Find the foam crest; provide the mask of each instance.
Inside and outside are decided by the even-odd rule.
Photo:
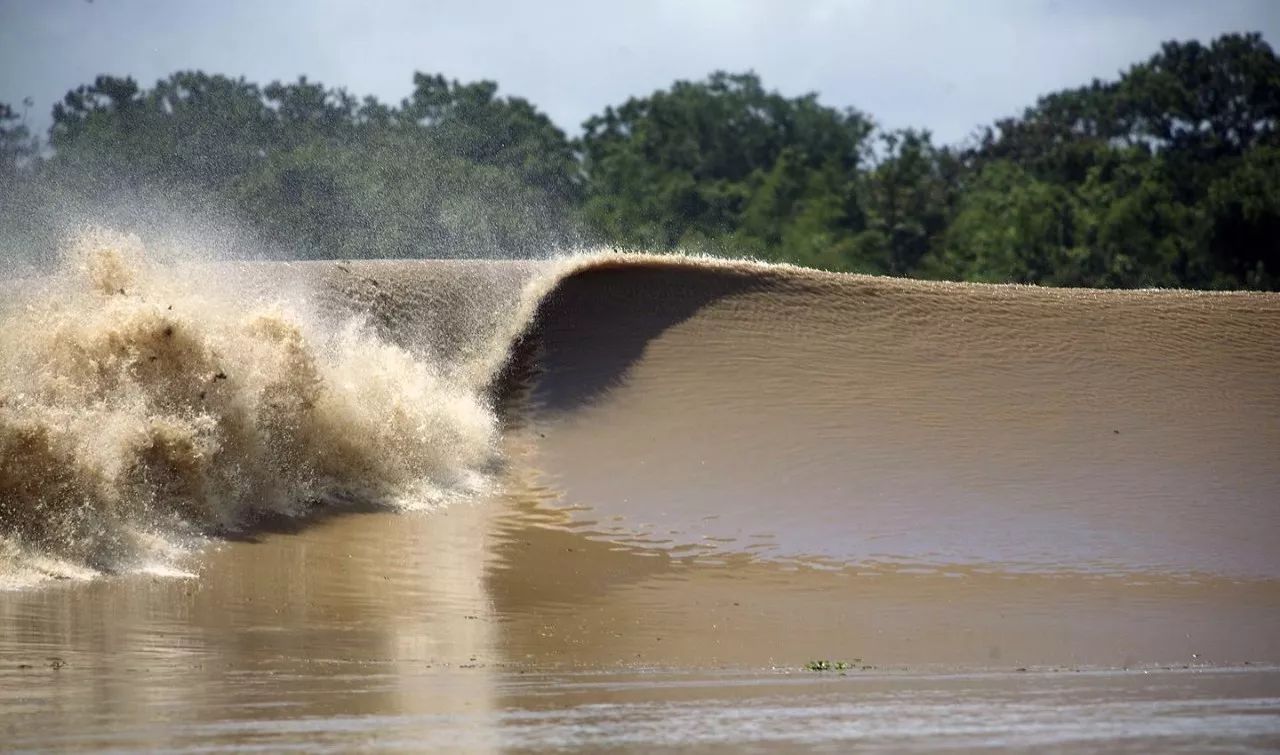
[[[205,265],[151,265],[138,239],[96,229],[81,235],[66,253],[61,272],[22,303],[7,307],[0,324],[0,538],[0,570],[12,575],[24,570],[59,576],[137,568],[170,558],[173,544],[193,536],[235,529],[264,515],[297,515],[320,503],[354,502],[403,507],[429,506],[481,489],[495,453],[496,420],[475,386],[461,384],[421,357],[383,341],[356,319],[334,325],[310,312],[305,294],[256,299],[219,285]]]

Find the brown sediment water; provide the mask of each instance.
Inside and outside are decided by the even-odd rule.
[[[0,377],[0,729],[7,749],[460,749],[861,748],[1270,749],[1280,736],[1280,297],[1266,294],[1067,290],[913,282],[705,259],[600,254],[537,262],[376,262],[155,266],[129,240],[103,234],[84,241],[60,276],[9,284]]]

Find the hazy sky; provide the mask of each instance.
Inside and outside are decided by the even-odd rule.
[[[858,107],[888,127],[930,127],[943,142],[959,141],[978,125],[1019,111],[1041,93],[1106,77],[1153,53],[1163,39],[1210,39],[1225,31],[1258,30],[1275,46],[1280,38],[1280,0],[1145,1],[1101,0],[881,0],[649,0],[557,0],[452,2],[293,0],[0,0],[0,100],[17,105],[25,96],[33,97],[32,126],[47,127],[49,109],[66,91],[100,73],[131,74],[147,87],[174,70],[193,69],[242,76],[259,83],[307,77],[395,103],[409,93],[412,71],[440,72],[461,80],[495,79],[503,92],[527,97],[573,134],[586,117],[627,98],[720,69],[758,71],[768,86],[792,95],[816,90],[827,105]]]

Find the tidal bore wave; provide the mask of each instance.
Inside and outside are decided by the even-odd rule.
[[[161,567],[191,539],[246,530],[265,517],[298,516],[333,506],[431,507],[465,499],[498,485],[512,461],[505,436],[536,436],[536,463],[567,499],[622,518],[631,540],[656,544],[692,534],[724,542],[768,533],[754,553],[842,563],[895,562],[1201,573],[1267,578],[1280,575],[1280,453],[1280,297],[1266,294],[1067,290],[919,282],[822,273],[782,266],[676,257],[592,253],[543,262],[513,261],[153,264],[135,239],[97,231],[79,239],[54,277],[9,283],[0,313],[0,583]]]

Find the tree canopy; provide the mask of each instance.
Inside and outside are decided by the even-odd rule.
[[[411,95],[392,105],[306,80],[260,84],[197,71],[178,72],[146,89],[131,78],[104,75],[65,94],[40,145],[12,106],[0,103],[0,235],[35,234],[48,223],[37,209],[69,196],[84,204],[131,191],[180,194],[225,207],[267,241],[304,257],[524,255],[563,245],[587,243],[761,257],[832,269],[951,279],[1117,287],[1280,288],[1280,59],[1259,34],[1227,34],[1208,43],[1172,41],[1112,79],[1044,95],[1020,115],[996,119],[963,145],[937,145],[924,129],[884,130],[859,109],[826,106],[815,93],[790,98],[768,88],[757,74],[717,72],[605,108],[572,139],[527,99],[502,95],[492,81],[460,82],[437,74],[413,73]]]

